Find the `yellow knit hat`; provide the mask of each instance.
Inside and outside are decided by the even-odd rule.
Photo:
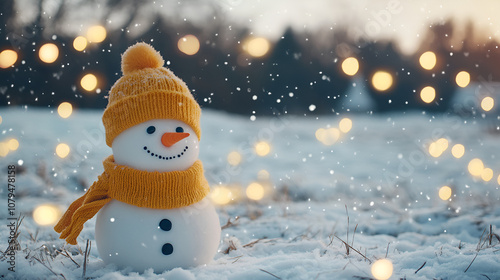
[[[121,67],[123,75],[113,86],[110,90],[108,104],[102,118],[106,133],[106,144],[111,147],[115,137],[128,128],[143,122],[154,119],[173,119],[182,121],[191,126],[200,140],[201,133],[200,124],[201,108],[193,97],[185,83],[168,69],[163,67],[164,61],[160,54],[150,45],[142,42],[131,46],[123,53]]]

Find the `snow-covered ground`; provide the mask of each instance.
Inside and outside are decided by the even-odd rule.
[[[16,165],[16,216],[23,215],[14,272],[9,271],[9,262],[0,261],[0,275],[9,279],[80,279],[85,270],[85,277],[94,279],[370,279],[371,263],[386,257],[395,265],[392,279],[500,279],[500,162],[500,134],[494,132],[485,120],[461,119],[457,116],[432,116],[415,112],[386,115],[359,114],[315,117],[280,117],[251,119],[207,110],[202,115],[201,159],[204,163],[206,176],[215,191],[221,183],[234,194],[234,201],[217,207],[223,229],[219,250],[213,262],[205,266],[188,269],[175,269],[158,275],[149,270],[141,273],[117,269],[112,265],[105,265],[95,249],[94,234],[95,218],[87,222],[79,238],[79,247],[66,245],[51,228],[37,225],[31,216],[37,205],[48,203],[59,205],[63,210],[89,186],[103,170],[101,161],[112,152],[105,144],[101,119],[102,111],[75,111],[67,120],[48,109],[5,109],[1,111],[0,142],[17,139],[20,147],[0,159],[1,178],[0,203],[0,250],[5,251],[9,237],[7,173],[8,165]],[[353,121],[352,129],[330,147],[316,140],[315,133],[320,128],[337,127],[340,120],[346,116]],[[478,158],[493,171],[493,178],[487,182],[468,173],[468,163],[474,158]],[[245,197],[245,189],[253,181],[259,181],[266,191],[264,198],[256,202]],[[448,139],[448,146],[437,159],[429,155],[428,146],[440,138]],[[271,151],[267,156],[256,156],[254,144],[259,141],[270,143]],[[58,143],[67,143],[71,149],[69,156],[61,160],[54,152]],[[453,193],[450,200],[442,201],[437,194],[444,185],[451,187]],[[228,164],[227,155],[236,150],[243,159],[236,167]],[[457,159],[451,153],[452,146],[459,143],[465,146],[465,155]],[[90,255],[84,269],[84,255],[87,238],[91,241]],[[351,245],[347,251],[344,241]]]

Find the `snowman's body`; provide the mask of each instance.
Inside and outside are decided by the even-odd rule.
[[[100,210],[97,216],[95,237],[99,254],[106,263],[113,263],[120,267],[130,266],[139,271],[143,271],[149,268],[153,268],[155,272],[160,272],[177,267],[194,266],[208,263],[213,259],[219,244],[221,230],[218,217],[213,206],[208,200],[204,199],[198,203],[185,207],[167,210],[143,208],[127,204],[119,201],[113,200]]]
[[[138,272],[152,267],[156,273],[177,267],[190,267],[208,263],[213,259],[219,245],[221,229],[219,219],[213,206],[209,200],[206,198],[196,203],[185,207],[170,209],[155,209],[140,207],[113,200],[104,206],[98,213],[96,223],[95,237],[99,254],[106,263],[112,263],[120,267],[131,267]],[[166,172],[188,169],[198,158],[199,148],[198,138],[192,129],[182,121],[157,119],[145,122],[129,128],[116,137],[112,146],[114,157],[117,164],[124,165],[140,170]]]

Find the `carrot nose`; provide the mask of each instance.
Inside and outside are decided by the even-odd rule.
[[[179,133],[175,132],[173,133],[167,132],[169,133],[164,133],[161,138],[161,141],[164,146],[169,147],[170,147],[179,141],[189,136],[191,134],[187,133]]]

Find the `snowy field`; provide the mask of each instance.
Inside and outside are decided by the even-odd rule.
[[[371,264],[379,259],[388,258],[395,266],[391,279],[500,279],[500,162],[500,135],[486,121],[439,115],[434,117],[416,112],[385,115],[358,114],[322,117],[250,118],[204,110],[202,117],[201,157],[207,178],[211,184],[215,199],[219,201],[222,190],[230,190],[234,201],[217,207],[222,229],[221,243],[214,261],[206,266],[168,271],[158,275],[150,270],[138,273],[104,264],[95,249],[94,232],[95,218],[87,222],[78,240],[79,246],[66,245],[50,226],[39,226],[32,217],[33,210],[39,205],[48,203],[59,205],[63,211],[103,172],[102,160],[112,152],[105,144],[101,119],[102,111],[75,111],[67,120],[48,109],[13,109],[3,108],[1,112],[0,142],[17,139],[20,147],[0,159],[2,186],[0,192],[0,216],[3,222],[0,231],[0,247],[3,253],[9,240],[7,173],[8,165],[16,165],[15,216],[24,216],[20,226],[14,272],[8,271],[10,265],[3,256],[0,265],[0,278],[13,279],[82,279],[82,275],[88,279],[371,279]],[[343,117],[352,119],[352,129],[344,134],[332,145],[324,145],[314,137],[319,128],[336,128]],[[245,188],[256,180],[266,190],[264,197],[256,201],[246,197]],[[482,159],[484,180],[469,173],[468,164],[474,158]],[[265,156],[257,156],[253,144],[263,140],[271,146],[271,152]],[[66,143],[72,150],[64,160],[54,153],[58,143]],[[437,157],[429,156],[429,145],[441,138],[447,139],[446,146],[441,142]],[[235,166],[228,164],[227,155],[234,150],[241,156],[241,162]],[[454,144],[463,144],[466,152],[461,158],[455,158],[451,151]],[[449,186],[453,193],[449,200],[441,200],[438,194],[442,186]],[[88,262],[84,262],[84,251],[89,253]],[[92,247],[86,250],[87,239]]]

